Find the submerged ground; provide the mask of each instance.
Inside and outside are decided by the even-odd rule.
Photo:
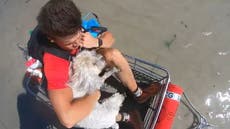
[[[172,82],[181,86],[184,90],[194,105],[207,119],[211,123],[216,125],[215,129],[228,129],[230,125],[230,68],[230,44],[230,28],[230,1],[228,0],[146,0],[127,0],[123,1],[105,0],[96,1],[90,0],[74,0],[83,12],[92,11],[98,14],[103,25],[107,26],[116,39],[115,47],[127,54],[138,57],[153,63],[156,63],[168,69],[171,74],[171,78]],[[18,48],[17,43],[24,47],[29,37],[29,32],[36,24],[36,16],[40,8],[47,0],[43,1],[33,0],[0,0],[0,59],[2,60],[0,64],[0,78],[1,82],[0,99],[0,129],[17,129],[21,126],[18,112],[19,106],[18,101],[23,93],[22,80],[25,69],[24,65],[23,52]],[[192,115],[186,107],[181,103],[172,129],[184,129],[189,127],[193,119]],[[27,108],[22,110],[27,113]]]

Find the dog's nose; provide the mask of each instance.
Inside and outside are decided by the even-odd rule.
[[[99,75],[101,78],[105,73],[107,71],[106,68],[103,68],[101,72],[100,71]]]

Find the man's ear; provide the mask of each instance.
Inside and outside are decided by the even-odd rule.
[[[49,37],[47,37],[50,42],[53,43],[54,43],[54,39],[48,36]]]

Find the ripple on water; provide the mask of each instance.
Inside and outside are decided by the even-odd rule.
[[[208,95],[208,96],[205,101],[205,105],[208,106],[208,112],[209,118],[213,120],[218,124],[225,124],[230,122],[230,88],[226,91],[222,91],[224,92],[219,91],[212,95]]]

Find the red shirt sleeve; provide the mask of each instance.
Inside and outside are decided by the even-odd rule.
[[[58,57],[49,53],[44,53],[43,60],[44,67],[44,71],[47,81],[47,86],[48,90],[58,89],[67,88],[68,86],[66,84],[68,80],[68,71],[70,62],[64,59]]]

